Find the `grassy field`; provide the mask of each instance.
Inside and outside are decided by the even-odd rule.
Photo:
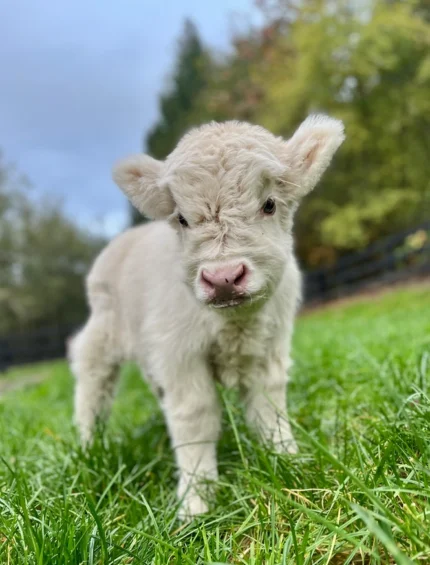
[[[210,515],[182,527],[176,520],[175,471],[164,422],[153,398],[132,367],[125,368],[112,419],[104,437],[100,436],[89,455],[80,452],[71,423],[73,382],[64,362],[13,370],[3,378],[17,383],[0,397],[0,564],[190,564],[240,563],[252,565],[374,563],[430,563],[430,402],[429,398],[430,350],[430,287],[397,291],[383,296],[304,315],[298,322],[294,350],[295,363],[289,395],[289,405],[300,449],[298,456],[279,456],[260,448],[246,428],[234,393],[222,393],[225,401],[223,436],[219,447],[220,483]],[[18,388],[23,375],[46,376],[45,380]]]

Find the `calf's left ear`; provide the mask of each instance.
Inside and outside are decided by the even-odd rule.
[[[284,160],[293,174],[298,185],[297,190],[298,196],[303,196],[313,189],[330,163],[334,154],[345,139],[343,123],[339,120],[323,115],[311,115],[301,124],[294,134],[284,145]]]

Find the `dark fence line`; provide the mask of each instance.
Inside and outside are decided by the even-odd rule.
[[[11,366],[21,364],[26,364],[64,358],[66,355],[67,340],[77,329],[78,325],[60,325],[40,328],[21,333],[8,334],[7,336],[0,336],[0,372]]]
[[[393,235],[376,242],[362,251],[344,256],[331,267],[308,272],[304,275],[305,291],[305,302],[309,305],[352,294],[374,286],[380,286],[411,278],[430,275],[430,220],[413,228]],[[62,358],[66,355],[67,340],[79,327],[75,324],[41,328],[23,333],[17,333],[0,337],[0,372],[10,366]],[[410,237],[415,237],[416,241],[411,241]]]
[[[354,293],[370,286],[386,284],[418,276],[425,276],[430,274],[430,220],[414,227],[387,237],[376,242],[362,251],[347,255],[339,259],[333,266],[307,272],[304,277],[305,291],[305,302],[311,303],[320,302]],[[415,242],[411,240],[412,236],[416,238]],[[420,242],[421,233],[423,237]]]

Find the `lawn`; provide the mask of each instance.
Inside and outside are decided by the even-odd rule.
[[[125,367],[112,419],[104,435],[99,436],[89,455],[81,453],[71,424],[73,383],[65,362],[15,369],[0,379],[16,380],[17,388],[9,387],[0,398],[0,563],[11,564],[189,564],[265,564],[430,563],[430,323],[430,288],[405,289],[303,315],[298,322],[294,343],[294,367],[289,393],[289,407],[301,453],[295,456],[277,455],[260,447],[245,426],[235,394],[224,392],[224,430],[219,449],[220,484],[210,514],[185,526],[176,520],[175,469],[164,423],[157,404],[133,367]],[[18,388],[23,375],[35,375],[35,381]]]

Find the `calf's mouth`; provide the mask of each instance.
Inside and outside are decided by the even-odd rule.
[[[214,299],[207,303],[214,308],[219,308],[217,309],[226,308],[235,308],[244,304],[250,301],[250,297],[244,295],[226,299]]]

